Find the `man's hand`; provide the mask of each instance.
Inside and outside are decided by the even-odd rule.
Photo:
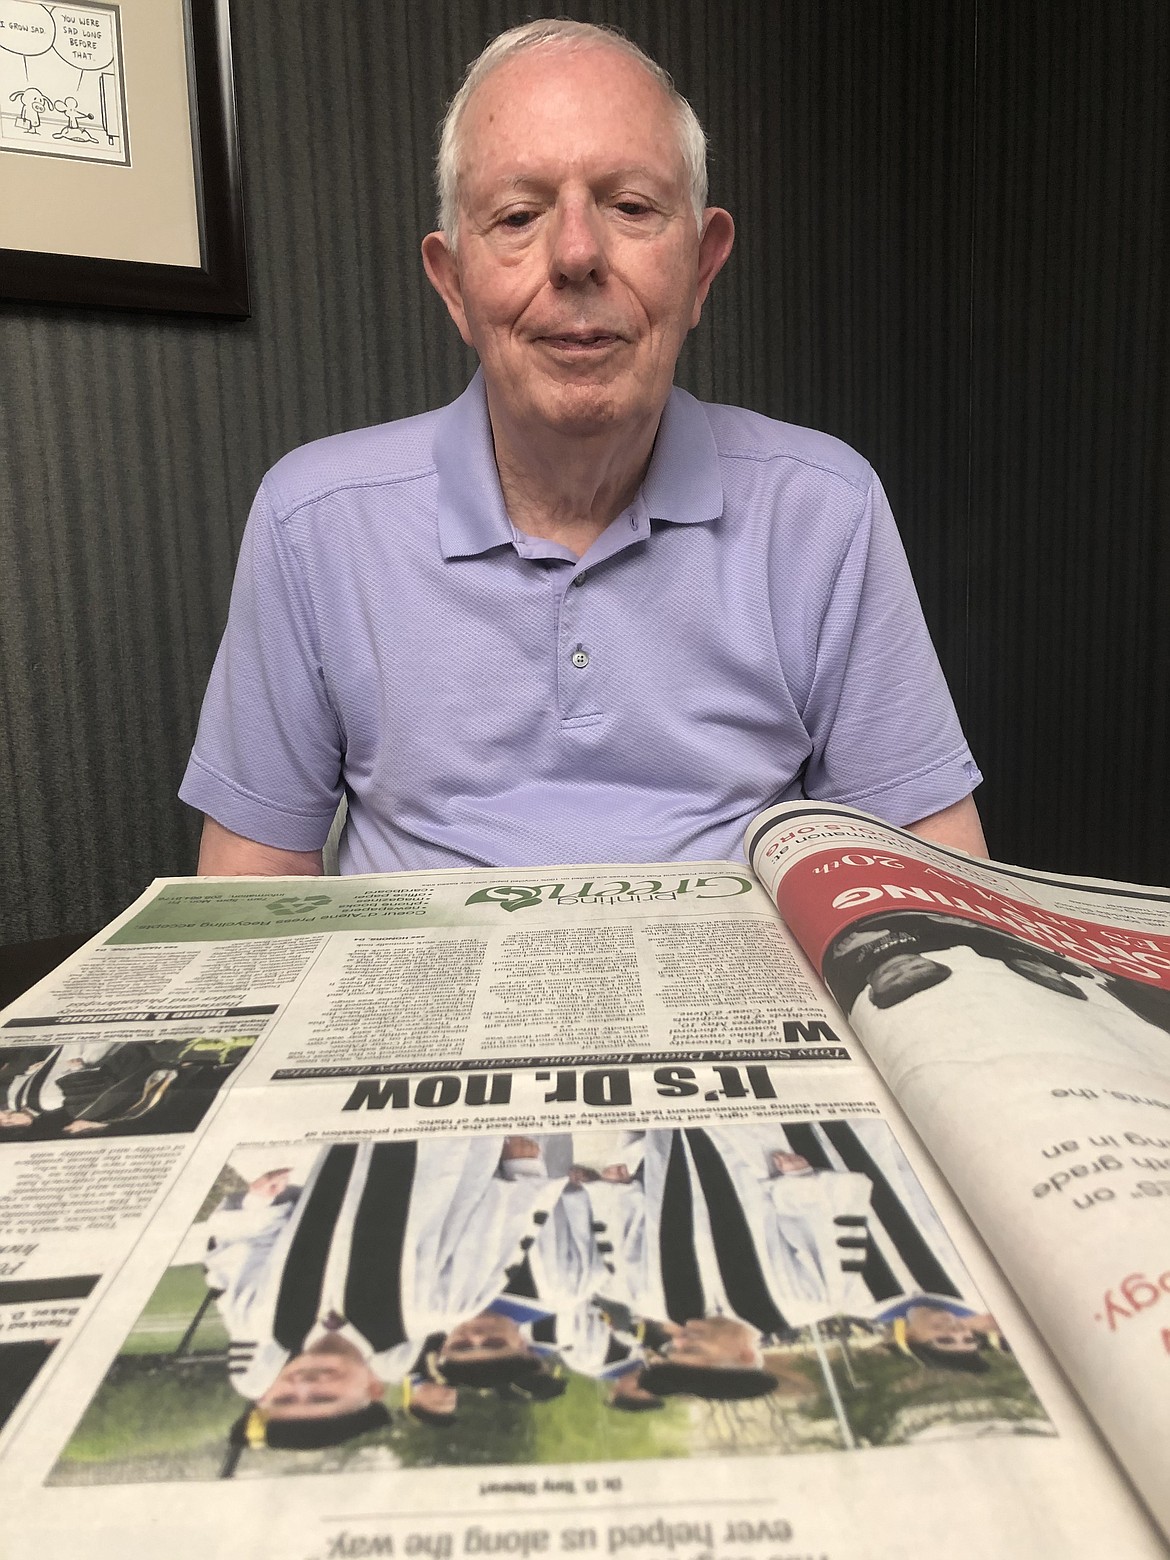
[[[300,852],[271,847],[238,835],[209,817],[205,817],[201,841],[197,871],[200,876],[232,876],[243,877],[323,875],[322,850]]]
[[[973,856],[987,858],[988,850],[974,799],[969,795],[953,805],[906,826],[909,831],[929,841],[961,850]]]

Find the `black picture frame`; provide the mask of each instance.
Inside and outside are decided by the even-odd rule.
[[[232,61],[229,0],[178,0],[184,11],[201,265],[195,267],[0,248],[0,298],[32,302],[206,314],[235,319],[246,319],[250,312],[242,188]]]

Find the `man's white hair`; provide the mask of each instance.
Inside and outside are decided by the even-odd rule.
[[[637,61],[664,91],[674,111],[694,215],[700,229],[707,198],[707,137],[691,105],[678,91],[669,73],[618,29],[561,18],[538,19],[503,32],[493,39],[470,65],[441,122],[436,168],[439,227],[453,250],[457,241],[459,181],[463,149],[461,135],[463,117],[472,95],[493,70],[516,55],[538,48],[574,49],[598,45],[614,49]]]

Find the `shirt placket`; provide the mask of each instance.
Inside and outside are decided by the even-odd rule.
[[[616,555],[648,537],[651,526],[641,495],[578,562],[567,582],[558,582],[560,593],[557,622],[557,664],[558,700],[562,724],[568,728],[597,722],[605,713],[601,689],[607,658],[612,652],[612,633],[606,631],[602,592],[613,587],[606,577],[612,570],[629,566],[631,560],[616,560]]]

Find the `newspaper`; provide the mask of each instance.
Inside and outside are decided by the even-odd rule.
[[[1132,1340],[1167,1326],[1153,1232],[1156,1170],[1129,1165],[1153,1146],[1167,1077],[1058,1058],[1053,1132],[1027,1117],[1018,1142],[969,1078],[970,1144],[948,1088],[892,1049],[878,1064],[905,1092],[913,1127],[854,1036],[865,1029],[850,979],[877,966],[830,949],[884,902],[833,903],[875,885],[841,859],[854,844],[903,885],[914,870],[961,873],[968,899],[931,905],[984,925],[970,887],[1007,898],[1002,877],[854,815],[796,808],[764,819],[749,838],[753,863],[575,867],[331,879],[165,880],[0,1018],[0,1485],[8,1496],[4,1560],[92,1553],[304,1558],[601,1555],[622,1560],[763,1560],[880,1555],[1165,1555],[1166,1546],[1098,1430],[1103,1425],[1164,1530],[1168,1519],[1142,1430],[1093,1400],[1100,1383],[1137,1422],[1158,1357]],[[1009,891],[1039,914],[1085,915],[1078,891],[1152,955],[1167,944],[1165,895],[1114,896],[1021,874]],[[1071,1259],[1083,1247],[1106,1296],[1102,1364],[1072,1326],[1085,1287]],[[1003,1095],[1030,1090],[1011,1056],[996,1065]],[[823,965],[852,1021],[813,972]]]
[[[1170,892],[981,865],[922,844],[852,812],[798,809],[756,821],[750,847],[755,866],[1015,1290],[1165,1530],[1170,1528],[1170,1392],[1147,1389],[1160,1370],[1170,1376]]]

